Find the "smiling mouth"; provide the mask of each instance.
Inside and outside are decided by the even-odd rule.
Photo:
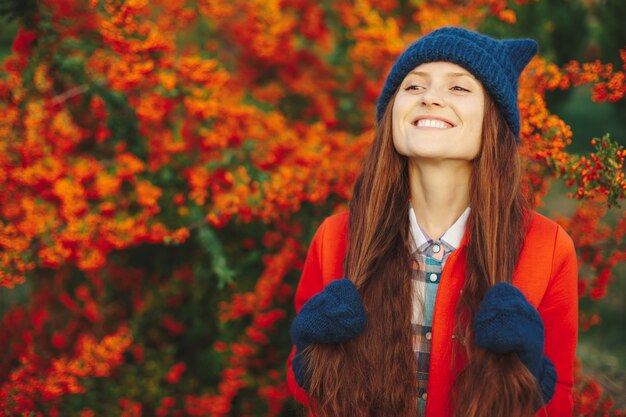
[[[412,124],[417,127],[431,128],[442,129],[447,129],[455,126],[443,120],[437,119],[429,119],[425,118],[423,119],[419,119],[413,122]]]

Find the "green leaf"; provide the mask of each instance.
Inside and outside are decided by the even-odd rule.
[[[225,285],[233,282],[233,278],[235,274],[233,270],[228,266],[221,242],[214,229],[207,225],[203,225],[199,230],[198,238],[203,251],[211,257],[211,270],[217,275],[218,279],[217,287],[221,290]]]

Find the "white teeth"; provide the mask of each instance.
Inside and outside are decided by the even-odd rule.
[[[417,122],[416,126],[421,127],[427,127],[434,128],[445,129],[450,127],[450,125],[444,122],[439,120],[429,119],[422,119]]]

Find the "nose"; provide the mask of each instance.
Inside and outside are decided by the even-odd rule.
[[[422,95],[422,104],[428,106],[428,107],[433,106],[441,106],[439,107],[445,106],[445,100],[439,91],[433,88],[429,88],[429,89],[425,91]]]

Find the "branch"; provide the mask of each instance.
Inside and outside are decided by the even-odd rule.
[[[78,86],[73,87],[63,93],[52,98],[51,103],[54,105],[60,104],[75,96],[82,94],[90,89],[89,88],[88,84],[83,84]]]

